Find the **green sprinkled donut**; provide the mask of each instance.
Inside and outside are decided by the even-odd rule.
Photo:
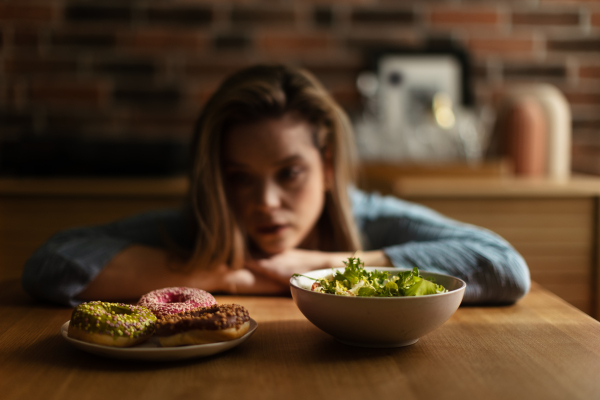
[[[91,301],[77,306],[73,312],[69,325],[68,332],[69,337],[97,344],[120,347],[127,347],[136,345],[146,340],[153,334],[157,318],[147,307],[118,303],[110,303],[98,301]]]

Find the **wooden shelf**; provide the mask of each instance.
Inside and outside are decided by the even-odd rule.
[[[184,176],[162,178],[41,178],[29,178],[25,179],[9,178],[0,178],[0,195],[4,196],[25,195],[72,196],[132,196],[137,197],[160,196],[184,196],[188,189],[188,179]]]
[[[600,177],[576,176],[568,180],[563,181],[535,178],[504,178],[494,179],[472,178],[447,178],[443,179],[437,178],[420,179],[410,178],[400,178],[389,182],[389,189],[391,193],[401,197],[418,197],[422,196],[435,197],[575,197],[600,195]]]

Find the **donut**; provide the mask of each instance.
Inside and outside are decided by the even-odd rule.
[[[146,307],[152,311],[157,316],[175,314],[201,307],[208,307],[218,304],[211,294],[203,290],[185,287],[170,287],[153,291],[146,294],[139,299],[138,305]]]
[[[110,303],[98,301],[92,301],[78,305],[72,314],[68,329],[68,337],[88,342],[107,346],[122,347],[134,346],[146,340],[153,334],[157,318],[150,310],[144,307],[119,303]]]
[[[176,314],[160,316],[157,321],[155,335],[163,347],[212,343],[233,340],[242,336],[248,332],[250,324],[249,312],[242,306],[235,304],[224,304],[207,307],[202,307]]]

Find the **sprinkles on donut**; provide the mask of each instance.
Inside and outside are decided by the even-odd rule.
[[[157,318],[150,310],[145,307],[120,303],[110,303],[98,301],[83,303],[76,307],[72,314],[68,329],[68,336],[79,340],[102,345],[120,347],[127,347],[136,345],[145,341],[153,334]]]
[[[139,299],[138,305],[146,307],[149,309],[158,317],[165,315],[175,314],[195,309],[201,307],[208,307],[218,304],[210,293],[200,289],[185,287],[170,287],[153,291],[146,294]]]
[[[212,343],[232,340],[241,337],[249,331],[250,319],[247,309],[237,304],[225,304],[208,307],[203,307],[173,315],[165,315],[158,318],[155,335],[163,347]]]

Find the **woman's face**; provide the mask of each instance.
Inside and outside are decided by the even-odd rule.
[[[228,199],[240,223],[250,239],[259,249],[268,254],[274,254],[300,246],[312,231],[323,210],[325,199],[325,166],[320,152],[313,142],[312,126],[294,114],[289,113],[278,119],[265,119],[254,123],[235,125],[225,136],[223,168]]]

